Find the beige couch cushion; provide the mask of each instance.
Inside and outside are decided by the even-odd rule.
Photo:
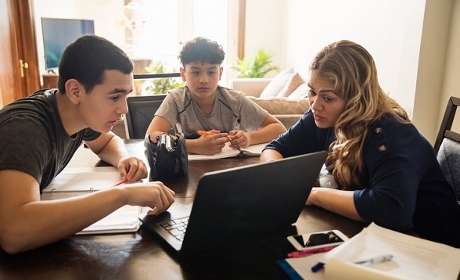
[[[267,85],[271,82],[273,78],[234,78],[229,81],[228,87],[236,90],[241,91],[247,96],[252,96],[259,97],[261,93]]]
[[[309,105],[307,99],[301,99],[295,100],[284,97],[259,98],[257,98],[250,96],[246,96],[251,100],[270,113],[270,114],[274,115],[283,114],[281,115],[294,114],[303,114],[309,109]]]

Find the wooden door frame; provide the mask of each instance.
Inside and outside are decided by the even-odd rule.
[[[239,7],[238,16],[238,29],[237,40],[238,44],[237,51],[237,56],[240,60],[244,58],[245,44],[245,28],[246,20],[245,22],[246,16],[246,0],[239,0],[239,2],[238,9]]]
[[[0,48],[2,52],[3,58],[0,64],[0,107],[8,104],[16,100],[27,96],[40,88],[40,81],[37,50],[36,45],[34,16],[33,9],[33,0],[0,0],[2,9],[0,16],[2,17],[1,22],[0,38],[4,43]],[[27,65],[27,68],[23,68],[21,74],[21,60],[23,65]]]
[[[40,88],[40,75],[38,59],[36,35],[35,25],[34,6],[33,0],[18,0],[19,15],[19,19],[21,28],[21,33],[20,31],[22,46],[22,53],[24,60],[28,63],[28,67],[25,71],[25,83],[26,89],[25,96],[29,95]]]

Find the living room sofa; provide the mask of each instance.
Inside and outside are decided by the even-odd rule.
[[[306,97],[308,93],[308,87],[306,83],[299,74],[290,69],[281,72],[273,78],[236,78],[229,81],[228,87],[243,92],[250,99],[273,115],[278,119],[288,128],[295,124],[309,108],[309,105]]]

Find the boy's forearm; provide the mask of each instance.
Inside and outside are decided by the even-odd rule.
[[[106,216],[127,203],[122,189],[114,188],[106,191],[100,191],[86,195],[65,199],[31,202],[15,210],[8,220],[2,222],[7,225],[14,234],[8,235],[9,234],[2,235],[2,247],[9,253],[16,253],[39,247],[59,240],[75,233]]]
[[[120,137],[116,136],[113,136],[108,142],[98,155],[100,159],[116,167],[117,167],[119,162],[121,158],[130,156],[123,141]]]
[[[195,154],[199,154],[199,147],[196,139],[187,139],[185,140],[187,151],[188,153]]]
[[[250,145],[252,145],[269,142],[278,137],[278,136],[286,131],[285,127],[280,123],[272,123],[263,127],[256,131],[253,131],[249,132],[250,137],[251,141]]]

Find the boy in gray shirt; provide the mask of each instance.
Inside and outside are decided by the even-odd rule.
[[[222,76],[223,69],[221,64],[225,56],[224,49],[216,42],[202,37],[198,37],[186,43],[179,56],[182,66],[180,70],[182,80],[187,82],[186,86],[170,91],[158,110],[147,131],[152,142],[156,142],[156,136],[167,132],[178,123],[181,124],[186,140],[188,153],[213,155],[221,152],[226,143],[229,142],[230,147],[235,148],[240,147],[245,148],[251,145],[267,142],[277,138],[279,134],[283,133],[287,130],[282,123],[255,103],[245,97],[244,93],[217,85]],[[206,135],[200,135],[197,131],[207,131]]]

